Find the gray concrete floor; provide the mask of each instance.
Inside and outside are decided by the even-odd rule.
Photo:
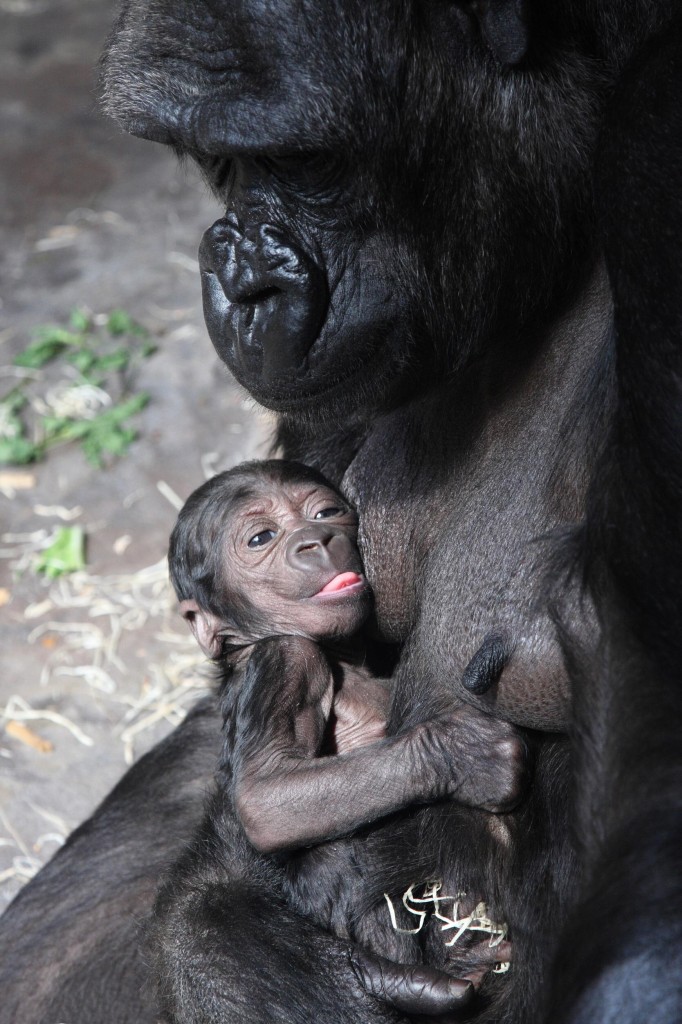
[[[97,113],[93,70],[115,9],[108,0],[0,0],[0,218],[4,239],[0,256],[0,400],[18,380],[11,362],[40,324],[65,322],[71,309],[84,306],[97,315],[122,307],[149,329],[159,349],[137,372],[133,390],[148,390],[151,401],[136,420],[140,435],[126,456],[97,471],[75,445],[52,449],[46,460],[17,470],[0,467],[0,896],[0,909],[51,854],[65,835],[94,808],[127,766],[176,722],[206,683],[206,671],[175,612],[162,561],[175,515],[173,494],[183,499],[209,472],[265,452],[270,425],[237,388],[213,352],[201,318],[196,252],[202,232],[222,212],[190,169],[181,169],[164,149],[123,136]],[[32,571],[32,552],[69,512],[86,530],[88,561],[86,572],[50,584]],[[53,381],[49,367],[32,384],[39,391]]]

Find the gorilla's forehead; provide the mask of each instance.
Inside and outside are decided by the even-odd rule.
[[[362,99],[365,104],[368,70],[375,89],[398,77],[401,51],[405,53],[409,3],[378,0],[372,3],[309,0],[217,0],[142,0],[128,3],[122,11],[103,62],[103,93],[105,107],[129,132],[186,149],[201,149],[203,153],[278,152],[328,145],[353,127],[352,111]],[[382,47],[371,45],[375,34],[384,38]],[[387,47],[385,41],[387,31],[394,43]]]

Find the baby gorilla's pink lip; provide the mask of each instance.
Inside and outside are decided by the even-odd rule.
[[[346,572],[337,574],[317,593],[321,595],[324,594],[336,593],[364,583],[363,577],[357,573],[353,572]]]

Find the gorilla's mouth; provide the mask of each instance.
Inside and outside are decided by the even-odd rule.
[[[266,384],[298,373],[320,333],[326,317],[329,303],[325,272],[300,247],[288,240],[280,229],[268,224],[242,223],[235,213],[229,212],[205,233],[199,252],[205,318],[214,346],[238,377],[261,380]]]
[[[390,352],[395,346],[395,334],[377,331],[363,336],[361,348],[355,331],[343,339],[335,337],[333,347],[316,343],[296,373],[267,381],[256,375],[245,374],[242,367],[234,362],[229,356],[220,355],[236,379],[258,403],[274,412],[326,416],[343,419],[361,409],[367,399],[384,394],[397,374],[390,366]]]
[[[235,212],[229,212],[206,231],[199,252],[205,320],[212,341],[220,357],[256,401],[273,410],[282,412],[303,409],[314,415],[313,401],[324,398],[325,403],[344,391],[351,412],[391,374],[381,371],[388,347],[400,331],[403,304],[376,253],[362,266],[353,260],[330,285],[321,263],[272,224],[243,222]]]

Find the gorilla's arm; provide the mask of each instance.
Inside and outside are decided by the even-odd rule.
[[[215,697],[200,702],[177,729],[131,768],[91,818],[71,835],[65,845],[0,917],[0,1024],[54,1024],[55,1020],[96,1024],[157,1024],[160,1015],[149,974],[149,955],[154,958],[160,1005],[170,1021],[191,1024],[229,1020],[246,1024],[324,1020],[350,1024],[402,1021],[401,1005],[411,1010],[419,999],[424,1012],[449,1012],[470,999],[474,986],[425,968],[399,968],[341,942],[288,909],[279,895],[277,874],[248,844],[222,793],[214,797],[210,815],[204,819],[204,796],[212,781],[220,746],[220,715]],[[149,925],[160,877],[167,876]],[[145,954],[140,946],[143,930],[147,933]]]
[[[171,866],[202,820],[204,794],[212,779],[220,747],[220,716],[216,699],[212,697],[200,702],[177,729],[133,766],[89,820],[77,829],[37,877],[24,888],[0,919],[0,1024],[46,1024],[60,1020],[96,1024],[154,1024],[158,1019],[146,981],[147,969],[139,950],[139,927],[151,909],[160,875]]]
[[[513,726],[464,705],[392,736],[337,756],[319,757],[331,708],[333,684],[329,661],[317,645],[299,637],[287,636],[260,642],[250,656],[236,710],[234,750],[229,752],[234,774],[235,807],[252,844],[264,853],[315,844],[344,834],[414,804],[447,799],[493,811],[508,811],[519,798],[524,767],[525,744]]]

